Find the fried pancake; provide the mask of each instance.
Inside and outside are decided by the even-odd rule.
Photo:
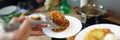
[[[59,32],[64,30],[69,26],[69,22],[65,17],[63,14],[58,11],[53,11],[52,13],[51,11],[50,17],[52,21],[56,24],[60,26],[58,29],[53,29],[55,28],[51,29],[56,32]]]
[[[85,37],[83,38],[86,40],[103,40],[106,34],[111,33],[112,33],[109,29],[105,28],[101,29],[94,29],[87,33]]]

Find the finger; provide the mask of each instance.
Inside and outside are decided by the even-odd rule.
[[[32,31],[32,35],[34,36],[38,36],[45,35],[43,32],[42,28],[34,28]]]
[[[32,26],[33,31],[35,28],[35,30],[38,29],[42,29],[43,27],[47,27],[47,24],[38,24],[40,25],[36,25]]]
[[[32,36],[40,36],[45,35],[42,30],[37,30],[39,31],[32,31]]]
[[[31,33],[32,36],[36,36],[40,35],[40,31],[32,31],[32,35]]]
[[[20,16],[19,19],[22,23],[24,21],[26,17],[24,16]]]
[[[28,19],[25,19],[17,31],[16,35],[20,37],[25,37],[30,35],[31,31],[31,29],[30,24]]]
[[[16,17],[12,18],[10,22],[8,23],[20,22],[21,23],[25,18],[25,16],[23,16],[19,17],[20,18]]]
[[[29,33],[30,33],[31,29],[30,25],[30,21],[27,19],[25,19],[21,25],[18,30],[22,33],[25,33],[23,34],[27,33],[26,34]]]
[[[13,17],[9,23],[18,22],[20,22],[18,17],[14,17],[14,19]]]
[[[35,27],[31,29],[34,31],[38,31],[38,29],[39,28]]]
[[[31,32],[30,24],[28,19],[25,19],[19,28],[16,32],[14,36],[16,38],[25,38],[29,37],[29,36]]]
[[[30,27],[30,22],[28,18],[26,18],[21,25],[19,29],[24,29],[24,30],[32,27]]]
[[[34,31],[38,31],[42,29],[44,27],[38,26],[34,26],[36,27],[32,27],[33,32]]]
[[[42,29],[38,31],[40,31],[40,34],[39,32],[40,35],[39,36],[45,35]]]
[[[43,28],[43,27],[47,27],[47,24],[39,24],[38,27]]]
[[[37,28],[38,25],[34,25],[34,26],[31,27],[33,28]]]

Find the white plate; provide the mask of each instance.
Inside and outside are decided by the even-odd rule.
[[[115,25],[111,24],[96,24],[98,25],[93,25],[88,27],[84,29],[79,33],[78,34],[75,39],[76,40],[84,40],[84,38],[86,34],[87,33],[93,29],[96,28],[107,28],[111,30],[117,37],[120,37],[120,26]]]
[[[74,17],[70,16],[64,16],[69,20],[70,24],[68,28],[61,32],[54,32],[49,28],[43,28],[43,32],[48,36],[56,38],[66,38],[72,36],[76,34],[81,30],[82,26],[81,21],[78,19]]]
[[[0,15],[7,15],[17,10],[17,6],[9,6],[5,7],[1,9],[0,10]]]
[[[31,17],[36,16],[40,16],[41,20],[38,21],[47,21],[46,18],[46,16],[42,14],[38,13],[35,13],[28,16],[28,17],[31,21],[35,21],[36,20],[32,20]]]
[[[29,19],[33,25],[36,24],[42,24],[46,23],[47,19],[46,21],[46,16],[40,13],[35,13],[28,16]],[[38,20],[36,21],[37,20],[32,20],[31,17],[36,16],[36,15],[40,17],[41,19],[42,20]]]

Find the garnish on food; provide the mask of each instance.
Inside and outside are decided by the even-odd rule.
[[[31,17],[32,20],[36,20],[37,22],[37,20],[41,20],[41,17],[39,15],[35,15]]]

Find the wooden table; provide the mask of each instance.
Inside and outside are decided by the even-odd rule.
[[[108,18],[102,18],[104,19],[112,22],[120,25],[120,18],[110,17],[106,17]]]

